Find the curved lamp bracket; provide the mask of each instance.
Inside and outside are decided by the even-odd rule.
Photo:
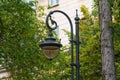
[[[52,14],[57,12],[60,13],[61,13],[66,16],[70,24],[71,30],[71,37],[73,34],[73,27],[72,22],[68,15],[64,12],[60,10],[56,10],[52,11],[47,15],[46,20],[46,24],[50,31],[55,30],[58,26],[56,21],[52,19]],[[49,24],[49,19],[50,21],[52,25]],[[51,26],[55,25],[54,26],[54,27]]]

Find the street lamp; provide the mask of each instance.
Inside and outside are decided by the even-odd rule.
[[[62,46],[63,45],[59,42],[57,42],[52,33],[52,31],[56,29],[58,26],[56,22],[56,20],[55,22],[52,18],[53,13],[57,13],[55,12],[62,13],[67,18],[70,24],[71,31],[71,35],[70,39],[72,40],[70,40],[71,46],[71,69],[72,67],[71,72],[71,80],[80,80],[80,77],[79,72],[80,74],[79,70],[80,72],[79,56],[79,47],[80,43],[79,38],[79,19],[78,14],[76,9],[76,13],[75,22],[76,34],[76,38],[74,41],[73,36],[73,27],[72,22],[68,15],[64,12],[60,10],[56,10],[52,11],[47,15],[46,20],[46,24],[48,28],[50,33],[49,34],[47,38],[46,37],[45,41],[42,41],[39,46],[42,48],[44,54],[47,58],[51,60],[52,59],[58,55],[59,51]],[[74,43],[76,46],[76,61],[74,58],[73,54],[74,46],[73,48]],[[76,70],[76,77],[75,75],[74,70]],[[51,25],[50,26],[49,21],[50,23],[51,21]],[[52,25],[54,25],[54,27],[51,26]]]

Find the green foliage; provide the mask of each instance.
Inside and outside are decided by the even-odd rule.
[[[69,79],[70,76],[69,71],[70,73],[69,59],[69,55],[64,53],[67,53],[63,51],[62,51],[58,58],[57,58],[52,61],[47,60],[44,56],[40,48],[39,47],[39,41],[44,39],[48,34],[47,33],[47,28],[42,20],[38,20],[36,17],[36,13],[35,12],[31,6],[31,4],[23,2],[23,0],[1,0],[0,3],[0,63],[5,69],[11,73],[10,77],[15,80],[54,80],[59,79],[57,80],[65,79]],[[40,14],[37,15],[40,17],[41,17],[45,14],[43,13],[44,9],[45,8],[41,7],[38,9]]]
[[[80,46],[81,54],[80,59],[81,61],[80,60],[81,68],[81,74],[82,80],[101,80],[101,60],[100,45],[100,33],[98,23],[98,18],[94,15],[89,14],[88,9],[84,6],[81,7],[81,12],[83,12],[83,16],[84,16],[80,21],[80,32],[81,48]]]
[[[3,0],[5,1],[0,1],[1,5],[0,6],[0,14],[1,22],[4,24],[0,26],[1,28],[1,35],[0,53],[0,57],[3,68],[4,67],[11,73],[11,77],[14,79],[19,80],[33,80],[39,78],[39,74],[38,74],[40,70],[40,60],[38,59],[42,58],[41,52],[38,45],[39,40],[43,37],[43,36],[44,35],[39,33],[42,32],[44,28],[43,27],[45,26],[43,22],[44,21],[38,21],[35,15],[35,13],[31,6],[21,0],[12,0],[14,1],[7,0]],[[37,72],[36,68],[37,66],[38,70]]]
[[[116,72],[116,76],[117,80],[119,80],[120,78],[120,74],[119,76],[120,72],[120,58],[119,60],[120,54],[119,55],[120,51],[120,43],[119,45],[120,41],[120,32],[119,34],[120,28],[120,6],[119,8],[120,4],[120,0],[110,0],[112,4],[112,7],[111,5],[112,10],[113,22],[111,26],[113,27],[114,31],[114,48],[115,58]]]
[[[80,75],[82,80],[102,80],[102,77],[101,73],[102,75],[101,69],[102,71],[101,66],[102,68],[101,63],[101,58],[100,43],[100,34],[98,21],[98,17],[92,13],[93,14],[89,14],[89,12],[87,8],[83,5],[82,7],[81,5],[81,12],[82,12],[84,17],[80,20],[80,42],[81,40],[80,49],[80,66],[81,64],[80,69]],[[70,32],[69,32],[65,30],[64,30],[68,36],[69,37]],[[96,9],[98,8],[93,9],[95,10],[95,13],[97,13]]]
[[[44,59],[43,63],[42,61],[43,65],[40,66],[42,66],[42,70],[40,71],[42,74],[42,76],[40,80],[56,80],[56,79],[60,80],[64,80],[65,78],[65,80],[70,79],[70,64],[69,66],[70,62],[71,61],[67,61],[70,60],[68,54],[66,54],[66,52],[61,51],[59,55],[59,57],[57,57],[51,61],[49,61],[46,59]]]
[[[92,15],[98,17],[98,5],[99,7],[98,3],[99,5],[99,0],[94,0],[93,8],[91,16]]]
[[[113,1],[113,3],[112,12],[115,19],[116,23],[120,23],[120,6],[119,8],[120,4],[120,1],[118,0],[117,0]]]
[[[84,6],[86,5],[82,5],[81,7],[81,11],[83,14],[84,18],[90,18],[90,15],[87,7]]]

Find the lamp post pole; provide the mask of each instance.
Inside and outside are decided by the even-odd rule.
[[[80,79],[79,75],[80,77],[79,72],[80,65],[79,62],[79,52],[80,54],[79,49],[79,43],[80,45],[79,36],[79,18],[76,10],[75,24],[76,26],[76,80],[80,80]]]
[[[54,30],[58,27],[57,22],[52,19],[52,15],[57,12],[58,13],[60,13],[64,15],[68,20],[70,24],[71,31],[71,35],[70,39],[71,37],[70,43],[71,41],[71,80],[80,80],[80,71],[79,56],[79,51],[80,53],[79,48],[80,43],[79,40],[79,19],[77,9],[76,12],[75,22],[76,34],[76,38],[74,41],[73,36],[73,25],[71,20],[68,15],[64,12],[60,10],[56,10],[52,11],[47,15],[46,20],[46,24],[50,32],[49,36],[48,37],[44,42],[41,42],[39,46],[43,49],[45,53],[44,52],[45,56],[47,56],[48,59],[52,59],[56,56],[56,52],[59,53],[57,52],[60,47],[62,47],[62,45],[58,42],[55,41],[57,40],[53,37],[52,32]],[[75,60],[74,57],[74,43],[76,46],[76,62],[73,60]],[[50,21],[52,25],[56,25],[53,27],[52,28],[49,24]],[[75,71],[76,69],[76,74],[74,73]]]

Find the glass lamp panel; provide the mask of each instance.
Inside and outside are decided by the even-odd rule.
[[[60,49],[58,48],[60,47],[54,46],[46,46],[44,47],[43,48],[43,52],[45,56],[49,59],[52,59],[58,55]]]

